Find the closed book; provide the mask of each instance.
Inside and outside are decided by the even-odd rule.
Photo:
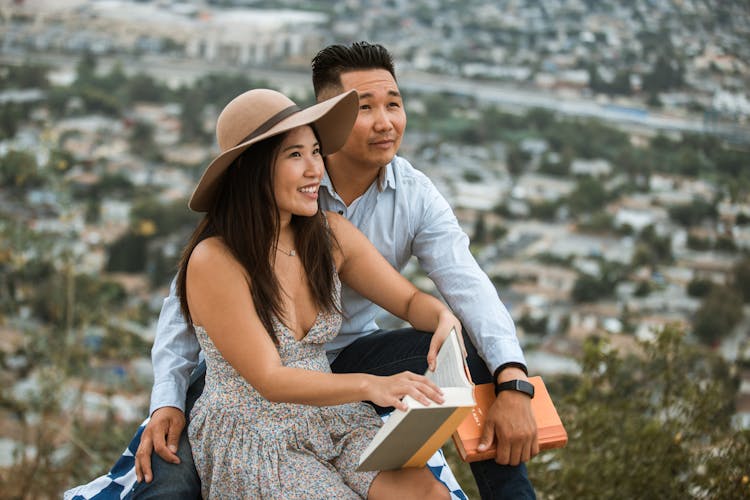
[[[363,471],[376,470],[392,470],[410,467],[423,467],[429,459],[449,438],[475,405],[473,387],[457,335],[454,329],[439,350],[435,372],[428,371],[424,374],[443,390],[444,401],[441,405],[433,402],[426,406],[407,395],[403,401],[409,406],[406,411],[395,409],[362,454],[357,470]]]
[[[477,451],[488,409],[495,400],[494,384],[488,383],[475,386],[474,394],[477,404],[458,427],[452,436],[457,450],[461,458],[467,462],[472,462],[494,458],[496,453],[495,443],[488,449],[482,452]],[[529,377],[529,382],[534,385],[534,396],[531,400],[531,408],[537,424],[537,437],[540,450],[559,448],[565,446],[568,440],[567,433],[543,381],[540,376]]]

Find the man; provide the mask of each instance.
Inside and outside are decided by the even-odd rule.
[[[360,42],[348,46],[336,45],[325,48],[313,59],[313,85],[318,101],[355,88],[360,95],[360,111],[353,130],[344,147],[327,158],[327,174],[322,181],[318,199],[322,208],[343,214],[361,230],[395,268],[402,269],[414,254],[465,327],[469,366],[475,383],[526,380],[525,363],[510,315],[500,301],[491,282],[469,253],[467,236],[462,232],[450,207],[428,179],[397,154],[406,124],[406,117],[390,54],[381,46]],[[172,294],[165,301],[152,354],[155,373],[150,422],[145,429],[136,456],[136,470],[140,481],[135,496],[196,496],[200,490],[185,432],[185,415],[202,388],[201,370],[196,370],[195,381],[188,391],[188,375],[197,362],[198,344],[179,313],[179,299]],[[345,321],[338,337],[326,347],[333,372],[363,372],[385,375],[408,370],[422,374],[426,369],[430,336],[410,329],[383,332],[374,321],[380,309],[344,286],[341,294]],[[471,464],[482,498],[536,498],[523,464],[538,453],[535,423],[531,412],[529,395],[516,389],[518,384],[503,384],[490,410],[481,443],[487,447],[494,439],[497,445],[496,459]],[[183,399],[188,392],[188,405]]]

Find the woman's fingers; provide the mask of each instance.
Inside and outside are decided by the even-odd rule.
[[[408,395],[424,405],[429,405],[431,401],[438,403],[444,403],[442,392],[438,386],[424,376],[414,374],[410,372],[404,372],[403,376],[404,382],[402,389],[401,397]]]

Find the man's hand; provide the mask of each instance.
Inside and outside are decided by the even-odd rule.
[[[149,484],[153,478],[151,466],[151,455],[153,450],[164,460],[169,463],[180,464],[180,459],[176,454],[181,433],[185,426],[186,421],[183,411],[174,407],[163,407],[154,411],[142,434],[139,446],[135,455],[135,469],[138,482],[145,480]]]
[[[507,390],[499,393],[495,401],[489,409],[479,446],[477,451],[483,451],[490,447],[494,438],[496,442],[496,453],[495,460],[498,464],[514,466],[527,461],[539,453],[536,422],[531,409],[531,398],[526,394],[511,390]],[[509,367],[502,371],[498,377],[499,382],[515,379],[527,379],[523,371],[517,368]]]

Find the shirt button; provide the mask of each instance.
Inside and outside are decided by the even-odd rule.
[[[345,214],[344,213],[344,211],[342,210],[340,210],[337,212],[341,215]]]

